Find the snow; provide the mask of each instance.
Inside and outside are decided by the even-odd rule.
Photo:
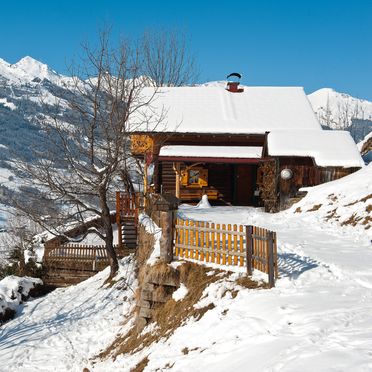
[[[207,157],[230,158],[261,158],[262,152],[262,147],[236,146],[207,146],[167,145],[161,147],[160,151],[159,156],[166,157]]]
[[[370,132],[370,133],[366,135],[364,139],[357,144],[358,150],[361,151],[362,151],[363,146],[371,137],[372,139],[372,132]]]
[[[234,282],[241,273],[237,272],[210,285],[196,306],[201,307],[213,303],[215,307],[207,312],[199,321],[190,318],[167,339],[163,339],[139,352],[101,360],[93,358],[100,350],[110,344],[118,334],[124,335],[133,324],[131,311],[134,307],[133,293],[118,283],[112,288],[102,287],[107,271],[73,287],[58,290],[43,298],[28,302],[16,318],[3,326],[0,341],[0,365],[8,365],[7,371],[36,371],[41,370],[80,371],[86,366],[91,372],[129,371],[147,355],[149,362],[144,371],[166,370],[177,371],[246,371],[249,364],[249,371],[369,371],[372,367],[372,254],[371,243],[366,230],[342,226],[322,220],[319,216],[320,211],[297,213],[291,210],[275,214],[268,214],[257,208],[243,207],[215,207],[203,209],[190,207],[180,209],[180,216],[200,220],[227,223],[254,224],[277,231],[280,276],[275,288],[268,290],[245,289]],[[345,196],[359,200],[370,190],[372,180],[367,166],[353,175],[328,184],[328,190],[321,194],[318,187],[309,189],[308,198],[313,194],[318,203],[326,203],[328,194],[342,189],[344,181]],[[122,274],[130,284],[134,281],[129,261],[123,261],[128,265]],[[156,326],[146,327],[145,332],[155,331]],[[236,298],[230,293],[238,289]],[[172,266],[181,264],[175,261]],[[189,353],[182,352],[186,347]]]
[[[208,195],[206,194],[204,195],[203,195],[201,199],[197,205],[196,208],[204,209],[205,208],[211,208],[211,206],[208,199]]]
[[[14,189],[13,190],[17,189],[17,182],[19,182],[18,179],[14,173],[10,169],[4,168],[0,168],[0,185],[5,186],[10,189]]]
[[[78,242],[78,244],[83,245],[101,246],[105,245],[105,241],[97,234],[93,232],[91,232],[87,235],[82,240]],[[116,224],[112,225],[113,231],[113,244],[116,245],[118,244],[118,228]],[[77,242],[79,240],[79,236],[73,239]]]
[[[372,102],[365,100],[356,98],[344,93],[340,93],[330,88],[322,88],[308,95],[308,98],[321,124],[326,125],[334,129],[343,129],[351,124],[351,119],[354,118],[365,120],[372,120]]]
[[[25,56],[15,64],[14,63],[13,68],[17,69],[21,69],[34,78],[39,78],[40,80],[47,79],[53,81],[59,75],[50,69],[47,65],[40,62],[29,56]]]
[[[172,298],[173,300],[178,301],[183,300],[181,299],[185,298],[189,291],[188,290],[186,286],[182,283],[181,283],[179,288],[174,292],[173,291]]]
[[[47,65],[29,56],[25,56],[16,63],[15,64],[11,64],[0,58],[0,80],[5,79],[9,82],[15,85],[22,85],[26,83],[33,85],[38,85],[42,80],[46,79],[60,86],[67,86],[73,84],[73,78],[59,74],[53,70]]]
[[[348,131],[341,131],[286,131],[273,131],[268,134],[268,153],[272,156],[308,156],[314,158],[316,165],[321,166],[364,167],[364,162],[360,155],[356,145]]]
[[[10,102],[8,102],[6,98],[0,98],[0,104],[1,104],[5,107],[10,108],[8,109],[14,110],[16,109],[16,105],[14,103]]]
[[[337,180],[313,187],[300,189],[309,193],[299,202],[293,206],[290,211],[294,212],[299,209],[306,214],[312,213],[321,221],[328,221],[337,225],[347,225],[347,221],[351,219],[356,222],[352,230],[360,229],[361,231],[368,229],[365,233],[372,238],[372,221],[366,222],[371,215],[372,205],[372,163],[357,172]],[[316,204],[321,206],[315,211],[311,211]]]
[[[134,276],[134,262],[131,256],[120,261],[120,270],[112,287],[103,284],[109,273],[109,267],[95,276],[75,286],[57,289],[46,296],[35,299],[24,304],[19,310],[16,318],[3,325],[1,329],[0,344],[0,370],[9,372],[58,371],[82,371],[85,366],[91,370],[92,362],[90,358],[94,357],[104,348],[110,345],[117,333],[124,331],[134,323],[123,324],[125,317],[133,310],[134,304],[133,292],[137,285]]]
[[[143,226],[145,227],[146,232],[147,232],[153,235],[154,239],[154,246],[150,256],[146,262],[146,264],[150,265],[154,265],[158,260],[160,257],[160,241],[162,234],[162,229],[156,225],[156,224],[149,216],[142,212],[139,216],[139,223]]]
[[[42,280],[36,278],[26,277],[8,276],[0,281],[0,315],[4,314],[6,309],[16,310],[22,302],[22,297],[27,297],[31,289],[35,287],[38,284],[42,284]]]
[[[230,93],[223,86],[210,86],[182,87],[173,87],[161,88],[156,91],[155,96],[150,105],[137,112],[131,119],[132,131],[145,131],[150,130],[186,133],[239,133],[243,134],[256,133],[263,134],[267,131],[282,129],[321,130],[320,126],[302,87],[244,87],[244,93]],[[154,88],[145,88],[142,93],[142,98],[149,100],[154,93]],[[147,124],[143,126],[144,119]]]

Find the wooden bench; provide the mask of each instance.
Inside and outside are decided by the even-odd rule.
[[[205,193],[207,195],[209,200],[217,200],[219,196],[218,190],[214,189],[181,189],[180,192],[180,199],[183,200],[187,201],[192,200],[200,200]]]

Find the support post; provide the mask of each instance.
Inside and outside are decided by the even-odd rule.
[[[181,163],[177,162],[173,164],[173,168],[176,174],[176,183],[175,188],[176,186],[175,195],[178,199],[180,196],[180,164]]]
[[[274,235],[272,231],[268,231],[267,234],[267,257],[268,273],[269,287],[271,288],[275,286],[275,281],[274,260]]]
[[[250,226],[245,226],[246,230],[246,258],[247,274],[251,276],[252,274],[252,266],[253,246],[253,226],[248,225]]]
[[[173,212],[170,210],[166,211],[160,211],[160,225],[162,229],[162,236],[160,240],[160,259],[166,263],[170,263],[173,258],[173,245],[172,247],[173,238],[172,234],[173,228]]]
[[[143,182],[144,180],[143,187],[143,192],[145,196],[144,203],[145,208],[146,206],[147,201],[146,199],[147,195],[148,183],[147,179],[148,175],[148,167],[146,162],[145,160],[144,169],[144,177]]]
[[[122,235],[121,216],[121,210],[122,206],[121,199],[121,195],[120,191],[117,191],[116,194],[116,221],[118,229],[118,244],[119,248],[122,248]]]

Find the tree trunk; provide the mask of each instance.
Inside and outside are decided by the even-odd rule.
[[[23,249],[19,249],[19,276],[22,276],[26,275],[25,268],[26,265],[24,255],[24,251]]]
[[[105,237],[106,250],[108,255],[110,266],[110,274],[109,279],[112,279],[116,274],[119,268],[118,261],[116,253],[114,249],[113,240],[113,232],[111,220],[110,212],[109,208],[107,204],[106,192],[104,191],[100,193],[100,199],[102,214],[102,222],[106,238]]]

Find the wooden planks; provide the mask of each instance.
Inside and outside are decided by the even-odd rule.
[[[135,248],[137,244],[137,233],[138,217],[140,201],[140,193],[131,193],[116,191],[116,221],[118,228],[118,241],[120,247],[126,246],[130,248]]]
[[[46,267],[53,268],[67,268],[94,271],[96,272],[109,265],[109,258],[105,246],[80,245],[78,244],[69,244],[58,246],[52,249],[48,249],[45,251],[44,260]],[[132,252],[132,250],[115,247],[118,258],[121,258],[128,255]]]
[[[217,224],[208,222],[188,220],[177,218],[175,228],[175,248],[174,253],[177,257],[231,266],[246,266],[249,275],[251,275],[253,268],[268,274],[269,278],[269,284],[273,287],[274,279],[278,277],[276,233],[260,227],[254,226],[246,226],[234,224]]]
[[[176,221],[175,232],[175,255],[184,258],[188,258],[213,263],[244,266],[244,261],[242,259],[244,255],[244,234],[243,226],[233,225],[223,225],[200,221],[184,220],[178,218]]]

